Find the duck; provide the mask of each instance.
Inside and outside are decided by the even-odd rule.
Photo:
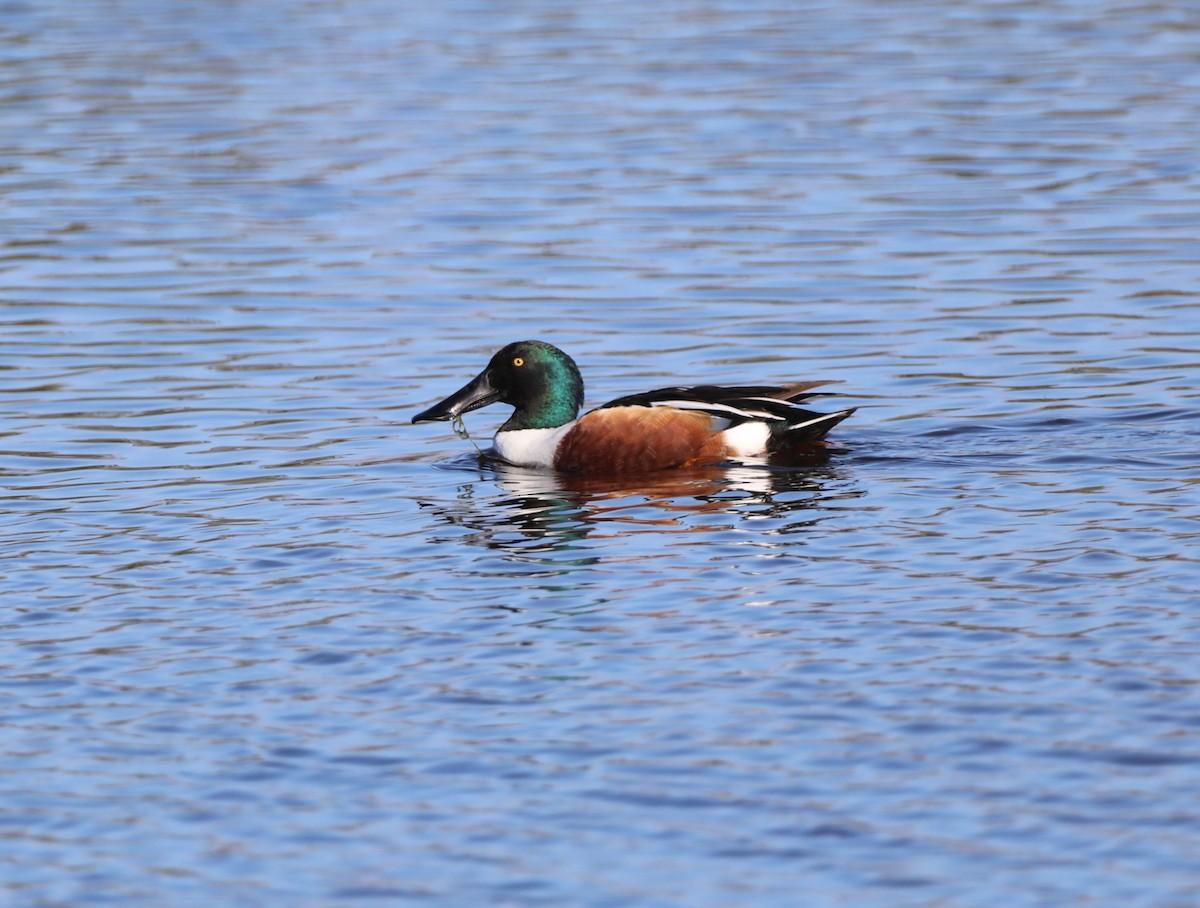
[[[580,416],[585,386],[576,362],[561,349],[545,341],[527,340],[508,344],[494,354],[485,368],[465,386],[412,418],[412,424],[440,421],[460,422],[462,415],[494,403],[511,405],[515,410],[496,432],[493,441],[497,457],[511,465],[579,474],[646,473],[764,457],[777,452],[822,445],[827,432],[856,411],[853,407],[830,413],[817,413],[801,406],[824,381],[784,385],[703,385],[663,388],[617,398]]]

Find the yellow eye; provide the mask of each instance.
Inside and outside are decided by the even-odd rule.
[[[519,367],[523,366],[524,362],[523,358],[518,356],[514,358],[512,362],[514,366]]]

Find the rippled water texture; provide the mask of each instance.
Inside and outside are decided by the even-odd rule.
[[[0,903],[25,906],[446,904],[580,906],[1191,906],[1200,902],[1200,599],[1197,383],[1200,345],[1200,23],[1193,4],[965,2],[238,3],[121,1],[0,5],[0,444],[3,643],[0,678]],[[504,341],[553,340],[580,361],[591,402],[683,381],[841,380],[829,405],[859,405],[822,465],[724,468],[620,480],[569,480],[483,461],[444,424],[410,426],[410,416],[462,385]],[[466,419],[481,445],[505,416],[499,406]]]

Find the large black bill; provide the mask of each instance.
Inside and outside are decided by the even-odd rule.
[[[425,410],[413,417],[412,423],[431,421],[446,421],[499,400],[500,392],[493,386],[488,369],[487,369],[465,386],[439,403]]]

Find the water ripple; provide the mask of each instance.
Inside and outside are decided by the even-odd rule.
[[[1192,143],[1200,96],[1187,10],[1103,2],[1086,7],[833,3],[505,5],[154,4],[4,4],[0,37],[0,403],[0,593],[4,594],[0,771],[3,893],[17,904],[441,902],[606,905],[843,904],[1190,904],[1200,829],[1185,800],[1196,766],[1200,502],[1196,392],[1199,167]],[[536,335],[559,343],[580,361],[591,403],[677,382],[835,380],[836,402],[860,406],[827,458],[610,480],[549,476],[484,459],[442,427],[411,427],[410,415],[461,384],[504,342]],[[502,417],[489,409],[467,419],[481,445]]]

